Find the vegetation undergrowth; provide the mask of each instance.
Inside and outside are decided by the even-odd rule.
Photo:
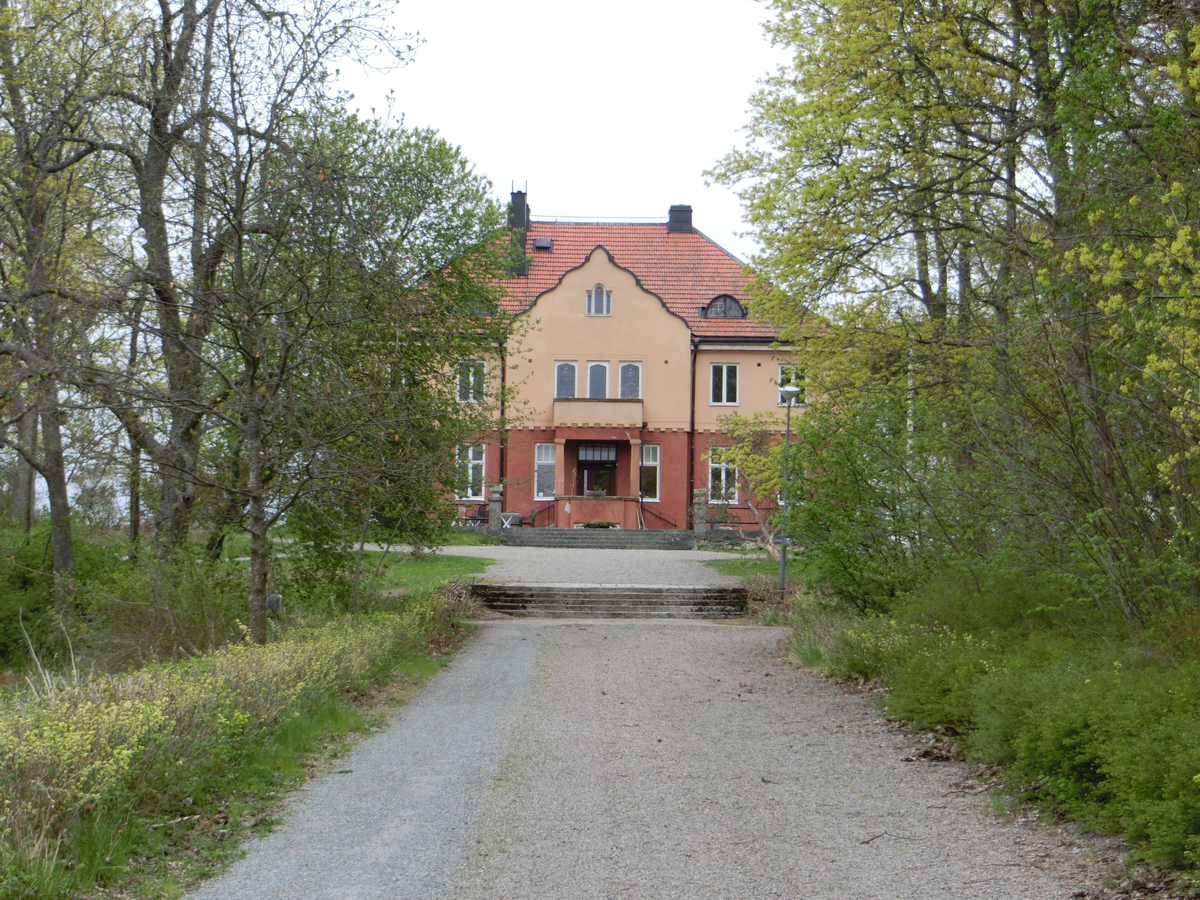
[[[770,576],[774,574],[778,578],[779,563],[768,558],[762,554],[757,554],[728,559],[709,560],[704,564],[708,567],[714,569],[722,575],[740,577],[755,575]]]
[[[1187,870],[1200,869],[1200,613],[1163,613],[1134,634],[1122,622],[1105,618],[1092,603],[1073,596],[1068,583],[1038,571],[987,569],[975,572],[950,569],[900,598],[888,613],[866,613],[825,593],[807,591],[793,598],[790,615],[792,655],[797,662],[838,675],[874,679],[886,687],[887,714],[923,729],[942,728],[972,760],[1004,766],[1010,788],[1094,830],[1121,834],[1130,842],[1135,860]]]
[[[155,896],[176,896],[191,882],[236,851],[236,835],[270,823],[274,799],[303,776],[309,752],[340,737],[363,732],[371,723],[349,702],[382,682],[419,683],[444,663],[436,651],[453,643],[455,609],[441,592],[426,589],[387,603],[390,610],[280,623],[267,646],[241,641],[200,653],[107,675],[57,674],[37,666],[23,689],[10,688],[0,699],[0,898],[76,897],[116,883],[140,885],[139,892]]]
[[[451,531],[442,538],[441,543],[447,546],[493,546],[502,544],[502,536],[483,533],[477,533],[466,531]]]
[[[407,591],[429,590],[451,579],[483,574],[495,560],[474,557],[433,554],[414,555],[390,553],[374,585],[375,591],[394,591],[399,589]],[[370,559],[363,564],[373,570],[378,558],[378,552],[364,555]]]

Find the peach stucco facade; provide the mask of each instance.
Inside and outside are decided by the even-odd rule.
[[[772,330],[746,315],[748,279],[739,262],[690,226],[690,208],[674,207],[666,225],[604,225],[538,222],[530,217],[522,194],[515,192],[512,223],[529,259],[510,282],[510,310],[517,325],[512,343],[488,367],[489,390],[506,384],[505,434],[484,439],[471,453],[488,485],[503,485],[503,506],[511,522],[528,526],[569,528],[600,521],[626,528],[689,528],[694,493],[709,488],[708,448],[726,443],[722,420],[731,415],[775,414],[783,429],[779,392],[780,365],[791,358]],[[734,503],[727,511],[729,521],[748,523]],[[477,494],[462,500],[465,507],[483,499]],[[676,222],[677,210],[686,210],[686,221]]]

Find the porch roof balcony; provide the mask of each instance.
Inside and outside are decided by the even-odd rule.
[[[640,427],[643,421],[643,403],[641,399],[596,399],[575,398],[554,400],[554,427],[571,426],[599,426],[633,428]]]

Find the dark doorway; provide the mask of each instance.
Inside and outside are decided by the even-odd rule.
[[[616,494],[615,488],[617,479],[615,464],[585,463],[580,466],[581,483],[580,492],[585,495],[596,495],[601,494],[611,496]]]
[[[604,495],[611,496],[616,494],[617,478],[617,449],[615,443],[580,443],[578,450],[579,483],[576,490],[582,495]]]

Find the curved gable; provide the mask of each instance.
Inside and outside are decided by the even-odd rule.
[[[583,270],[591,264],[597,253],[603,252],[608,263],[614,268],[632,277],[635,286],[644,293],[656,299],[664,311],[678,319],[691,330],[687,318],[670,308],[663,298],[643,285],[637,273],[617,263],[612,253],[602,245],[596,245],[587,255],[582,262],[562,273],[555,284],[535,296],[526,308],[517,313],[513,318],[524,315],[534,309],[542,298],[557,291],[570,276]]]

